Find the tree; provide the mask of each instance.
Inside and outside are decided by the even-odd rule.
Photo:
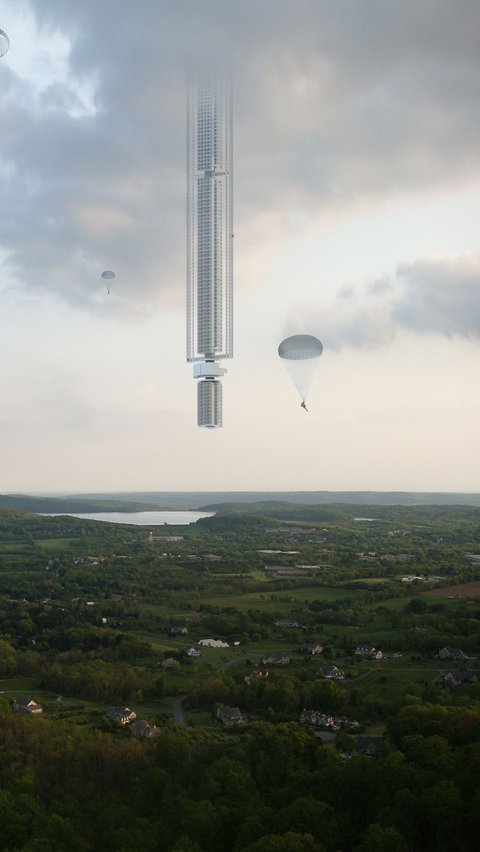
[[[289,832],[285,835],[273,834],[266,835],[248,846],[243,848],[242,852],[324,852],[324,847],[313,838],[312,835]]]
[[[354,847],[354,852],[403,852],[407,849],[405,841],[399,832],[394,827],[386,827],[376,824],[371,824],[362,835],[362,841],[359,845]]]
[[[277,826],[282,829],[282,833],[295,832],[304,832],[322,840],[328,848],[336,847],[337,823],[333,807],[313,796],[305,796],[297,799],[281,810],[276,821]]]
[[[16,666],[16,654],[14,649],[9,642],[0,639],[0,677],[4,677],[9,676],[15,672]]]

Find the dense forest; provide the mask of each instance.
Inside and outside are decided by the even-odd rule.
[[[0,850],[168,850],[262,852],[308,850],[353,852],[439,850],[472,850],[477,847],[480,749],[480,545],[480,509],[473,506],[302,505],[268,500],[220,507],[215,516],[187,526],[136,527],[67,517],[43,517],[14,509],[0,511]]]

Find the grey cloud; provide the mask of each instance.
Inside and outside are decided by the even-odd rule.
[[[384,275],[370,283],[369,288],[369,292],[374,295],[378,295],[383,294],[393,289],[392,281],[388,275]]]
[[[361,197],[381,197],[469,177],[476,170],[480,151],[480,57],[477,50],[480,10],[477,0],[429,0],[391,4],[373,0],[357,3],[350,0],[244,0],[176,0],[101,0],[30,0],[42,34],[59,28],[72,42],[68,81],[51,83],[36,99],[27,84],[0,66],[0,76],[4,97],[0,143],[0,166],[8,176],[2,193],[8,214],[0,224],[0,244],[8,254],[8,267],[25,286],[54,291],[70,302],[95,307],[96,275],[107,265],[119,272],[117,288],[125,300],[182,304],[184,272],[184,149],[186,69],[205,55],[231,61],[235,80],[236,194],[236,232],[247,230],[257,217],[274,218],[295,210],[311,212],[354,203]],[[74,84],[93,86],[94,111],[89,115]]]
[[[401,292],[392,306],[392,322],[419,333],[439,333],[450,337],[455,336],[480,341],[480,260],[474,259],[436,261],[420,260],[413,264],[398,266],[398,276]]]
[[[400,330],[404,330],[422,335],[437,334],[451,338],[455,337],[480,342],[480,257],[448,259],[420,259],[412,264],[400,264],[394,277],[383,276],[362,291],[357,291],[346,300],[342,291],[338,295],[334,304],[329,306],[303,305],[293,309],[303,327],[308,327],[320,336],[326,347],[336,350],[346,347],[369,349],[390,344]]]

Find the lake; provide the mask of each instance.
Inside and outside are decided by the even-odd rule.
[[[71,517],[120,524],[129,524],[143,526],[174,525],[186,525],[194,523],[201,518],[210,517],[216,513],[189,511],[142,511],[140,512],[110,512],[88,513],[41,513],[50,516],[67,515]]]

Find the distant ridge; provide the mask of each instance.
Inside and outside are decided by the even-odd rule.
[[[225,503],[248,503],[277,501],[303,504],[307,505],[342,504],[377,505],[463,505],[480,506],[480,492],[465,493],[455,492],[351,491],[197,491],[189,492],[157,491],[153,492],[127,492],[81,495],[83,499],[87,497],[155,503],[159,509],[200,509],[206,505]]]
[[[99,498],[94,496],[82,498],[77,496],[58,496],[52,497],[35,495],[13,494],[0,495],[0,509],[8,509],[36,513],[51,513],[68,514],[72,513],[121,512],[129,512],[154,510],[158,507],[149,504],[145,504],[125,499],[118,500],[111,497]]]
[[[217,508],[223,504],[291,503],[312,506],[331,504],[350,504],[368,506],[425,506],[429,505],[450,506],[466,505],[480,507],[480,493],[439,492],[325,491],[207,491],[179,492],[167,491],[141,492],[127,492],[76,494],[20,494],[0,495],[0,508],[21,510],[40,513],[44,512],[77,513],[86,512],[176,510],[198,510],[213,505]]]

